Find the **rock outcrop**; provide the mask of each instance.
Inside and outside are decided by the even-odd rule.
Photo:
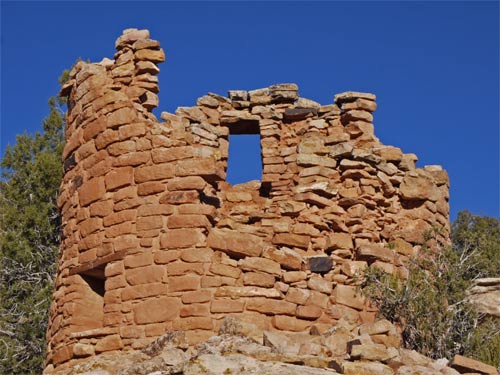
[[[92,359],[69,370],[63,371],[59,375],[165,375],[169,374],[188,375],[214,374],[221,375],[233,374],[244,375],[256,374],[267,375],[283,374],[292,375],[411,375],[425,375],[498,374],[494,368],[462,356],[456,356],[450,363],[447,359],[432,360],[412,351],[399,347],[400,340],[395,328],[387,321],[383,320],[353,328],[347,325],[340,325],[321,334],[315,331],[307,333],[292,333],[261,331],[256,326],[226,317],[218,335],[194,347],[187,344],[185,332],[179,331],[172,331],[161,337],[141,351],[125,353],[111,353]]]
[[[375,321],[375,309],[358,290],[360,272],[372,266],[403,278],[408,277],[407,260],[418,253],[426,232],[437,228],[436,242],[449,242],[448,176],[440,166],[415,167],[417,157],[396,147],[383,145],[374,134],[373,114],[377,107],[374,94],[347,92],[335,95],[333,102],[323,105],[299,96],[297,85],[288,83],[250,91],[230,91],[227,97],[211,93],[198,99],[195,106],[178,108],[175,114],[163,112],[159,121],[151,111],[158,105],[158,66],[166,57],[158,42],[150,39],[148,30],[129,29],[117,40],[115,57],[93,64],[80,61],[74,67],[60,94],[68,98],[66,145],[63,153],[64,175],[58,201],[62,216],[62,242],[48,330],[47,373],[63,370],[109,352],[141,350],[169,331],[183,330],[190,346],[216,335],[228,314],[265,331],[302,332],[316,331],[322,333],[346,323],[355,327]],[[260,134],[262,179],[233,186],[226,181],[230,134]],[[393,356],[380,348],[381,342],[369,342],[354,353],[358,358]]]
[[[475,280],[473,287],[467,291],[467,301],[474,305],[480,313],[498,318],[500,318],[500,278],[483,278]]]

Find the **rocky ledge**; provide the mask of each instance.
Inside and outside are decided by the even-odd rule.
[[[56,372],[60,375],[165,375],[169,374],[184,375],[215,374],[227,375],[232,374],[248,375],[252,374],[267,375],[281,374],[298,375],[420,375],[499,374],[495,368],[474,360],[457,355],[451,362],[446,359],[433,360],[414,351],[400,348],[401,341],[396,327],[386,320],[381,320],[358,327],[352,327],[347,323],[336,326],[322,333],[313,328],[309,333],[286,333],[259,330],[255,325],[227,317],[218,335],[194,347],[188,345],[183,331],[172,331],[161,337],[141,351],[108,353],[83,362],[63,371]]]

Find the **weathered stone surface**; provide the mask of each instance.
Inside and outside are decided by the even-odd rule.
[[[498,375],[497,370],[493,366],[487,365],[483,363],[473,359],[459,355],[455,355],[453,359],[450,364],[451,367],[457,370],[461,373],[465,373],[465,372],[486,374],[491,375]]]
[[[259,237],[249,234],[239,233],[235,231],[229,231],[225,230],[213,229],[209,234],[207,240],[208,246],[228,253],[239,257],[246,256],[260,256],[263,250],[263,246]]]
[[[388,366],[380,363],[374,362],[343,362],[343,374],[346,375],[393,375],[394,371]]]
[[[428,199],[432,201],[436,201],[440,195],[439,191],[429,178],[409,176],[405,176],[400,186],[400,194],[403,199],[415,200],[423,200]]]
[[[152,299],[140,303],[133,309],[135,322],[139,324],[144,324],[169,321],[176,317],[180,309],[180,302],[177,298],[161,297],[162,298]]]

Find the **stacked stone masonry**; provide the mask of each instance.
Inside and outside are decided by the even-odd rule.
[[[299,96],[296,84],[280,84],[252,91],[229,91],[228,98],[211,93],[198,99],[195,106],[178,108],[175,114],[162,112],[160,122],[151,112],[158,104],[158,64],[166,59],[158,42],[150,39],[148,30],[129,29],[117,40],[114,60],[105,59],[98,63],[77,62],[60,94],[68,98],[66,145],[63,155],[64,173],[58,202],[62,215],[62,242],[48,331],[47,366],[63,369],[78,361],[104,352],[140,349],[170,330],[186,330],[189,342],[194,344],[215,335],[228,314],[266,330],[309,331],[313,326],[322,331],[342,320],[361,324],[373,321],[376,311],[358,291],[359,273],[368,267],[376,267],[405,279],[407,275],[406,261],[418,253],[427,230],[438,229],[438,243],[449,241],[448,174],[439,166],[414,167],[418,158],[395,147],[382,145],[374,134],[373,113],[377,107],[374,94],[349,92],[336,95],[332,104],[322,105]],[[230,134],[260,134],[263,179],[233,186],[226,180]]]

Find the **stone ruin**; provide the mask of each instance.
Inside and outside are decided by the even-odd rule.
[[[68,99],[64,175],[58,201],[62,216],[62,241],[47,335],[47,372],[62,370],[105,352],[140,350],[168,331],[185,330],[187,343],[195,344],[215,335],[228,314],[263,330],[291,332],[323,331],[345,320],[358,325],[374,321],[376,310],[359,291],[360,272],[371,266],[403,278],[408,276],[407,261],[419,251],[426,232],[437,229],[437,242],[449,242],[448,176],[440,166],[415,167],[417,156],[383,144],[374,136],[373,113],[377,107],[373,93],[346,92],[336,95],[333,103],[325,105],[298,96],[298,86],[287,83],[250,91],[230,91],[227,97],[211,93],[198,99],[195,106],[178,108],[175,114],[162,112],[160,122],[151,111],[158,105],[158,64],[166,59],[158,41],[150,40],[148,30],[128,29],[117,39],[114,60],[105,59],[98,63],[77,62],[60,94]],[[260,134],[262,179],[232,186],[226,179],[230,134]]]

